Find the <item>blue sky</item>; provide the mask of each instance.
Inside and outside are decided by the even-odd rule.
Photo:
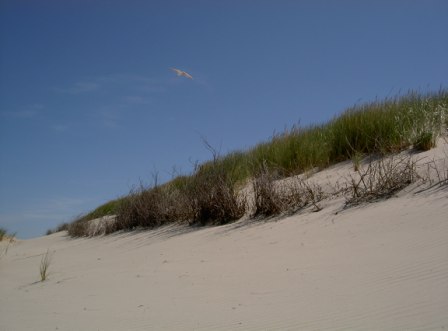
[[[174,171],[188,173],[195,161],[203,161],[211,157],[201,140],[201,136],[222,153],[247,148],[300,121],[302,125],[327,121],[351,105],[402,93],[410,89],[425,91],[448,86],[448,1],[442,1],[229,1],[187,1],[15,0],[0,0],[0,225],[24,238],[42,235],[46,230],[126,193],[141,180],[150,184],[153,172],[158,172],[160,181],[167,181]],[[169,67],[176,67],[191,73],[193,80],[176,76]]]

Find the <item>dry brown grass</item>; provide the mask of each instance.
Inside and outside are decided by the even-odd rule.
[[[394,194],[417,180],[419,176],[416,170],[416,162],[408,155],[406,156],[394,156],[383,158],[369,162],[366,167],[360,167],[355,175],[350,175],[348,189],[350,193],[346,200],[346,206],[356,205],[365,202],[369,202],[390,197]]]
[[[1,237],[1,241],[7,240],[7,243],[0,253],[0,258],[7,255],[9,248],[13,243],[15,240],[15,235],[17,234],[7,234],[6,231],[5,232]]]
[[[276,178],[270,170],[264,165],[262,165],[257,176],[253,181],[253,187],[255,204],[253,214],[254,217],[259,216],[269,216],[278,215],[284,213],[294,213],[312,204],[315,211],[322,210],[318,203],[324,198],[324,194],[322,188],[316,184],[312,185],[301,179],[294,178],[290,182],[279,187],[276,182]]]
[[[228,223],[239,219],[244,215],[246,208],[246,199],[239,199],[235,187],[235,183],[231,180],[226,172],[222,171],[218,168],[213,171],[200,171],[196,173],[186,191],[189,208],[192,214],[191,224],[208,225],[219,225]]]
[[[81,218],[69,224],[68,229],[68,234],[72,237],[82,237],[89,236],[89,221],[83,218]]]

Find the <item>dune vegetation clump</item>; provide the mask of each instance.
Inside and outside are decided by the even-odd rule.
[[[47,230],[46,235],[50,235],[56,233],[64,231],[67,231],[70,225],[69,223],[61,223],[56,227],[52,229]]]
[[[346,198],[346,206],[355,205],[364,202],[374,201],[392,196],[396,192],[415,182],[419,177],[416,168],[416,162],[409,156],[398,158],[393,156],[388,158],[383,158],[369,162],[366,167],[361,167],[356,173],[356,175],[352,175],[349,182],[349,190],[351,194]]]
[[[222,165],[218,165],[212,164],[212,166],[207,168],[205,167],[197,171],[195,175],[193,176],[189,186],[185,192],[188,198],[189,204],[192,214],[191,223],[197,223],[201,225],[218,225],[225,224],[238,219],[244,215],[245,211],[245,200],[238,198],[235,182],[232,178],[231,171],[227,171]]]
[[[0,228],[0,241],[3,241],[4,238],[6,238],[7,232],[7,230],[3,228]]]
[[[0,258],[6,255],[7,255],[9,249],[15,240],[16,233],[11,234],[4,228],[0,227],[0,242],[3,241],[7,241],[6,246],[4,245],[2,245],[0,252]]]
[[[176,198],[175,192],[169,186],[161,187],[156,184],[151,187],[145,187],[142,183],[138,188],[132,189],[126,199],[123,199],[117,208],[117,216],[115,222],[110,223],[107,227],[106,232],[110,233],[125,229],[133,229],[141,227],[148,228],[154,228],[165,224],[171,220],[181,218],[177,211],[181,210],[175,206],[180,202]]]
[[[235,151],[223,156],[218,154],[206,141],[206,146],[212,153],[213,159],[196,167],[190,175],[179,176],[164,184],[147,187],[143,185],[133,190],[127,196],[108,202],[68,225],[68,234],[75,237],[89,235],[88,221],[107,215],[116,215],[116,221],[108,224],[107,233],[138,228],[152,228],[174,222],[185,221],[191,224],[208,225],[224,224],[238,219],[251,212],[249,204],[238,191],[252,181],[256,207],[251,216],[268,216],[297,211],[307,205],[313,205],[315,210],[320,210],[318,203],[323,195],[321,189],[310,185],[303,181],[288,191],[275,189],[275,181],[289,176],[301,174],[312,169],[323,169],[341,161],[352,160],[358,177],[353,177],[348,205],[388,196],[412,182],[415,175],[412,164],[399,161],[397,167],[385,161],[373,164],[366,168],[361,168],[361,158],[371,155],[381,158],[413,147],[417,150],[428,150],[435,146],[438,137],[446,133],[448,122],[448,90],[442,89],[434,93],[420,93],[412,91],[404,95],[354,106],[324,124],[305,127],[295,126],[245,151]]]
[[[45,254],[43,254],[40,264],[39,269],[40,277],[42,282],[46,280],[48,276],[49,268],[52,261],[52,254],[48,249]]]

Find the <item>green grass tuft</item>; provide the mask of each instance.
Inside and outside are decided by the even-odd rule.
[[[42,282],[46,280],[48,277],[48,275],[49,267],[52,261],[52,254],[48,249],[45,254],[42,257],[39,269],[39,271],[41,279]]]

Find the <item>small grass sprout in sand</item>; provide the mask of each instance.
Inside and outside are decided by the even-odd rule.
[[[48,276],[48,273],[49,267],[52,261],[53,254],[47,249],[46,253],[43,256],[41,260],[40,267],[39,269],[40,273],[41,280],[42,282],[46,280]]]
[[[3,229],[5,228],[0,228],[0,241],[8,240],[7,241],[7,243],[0,253],[0,258],[6,255],[10,246],[15,240],[16,233],[10,234],[8,234],[7,230]]]

